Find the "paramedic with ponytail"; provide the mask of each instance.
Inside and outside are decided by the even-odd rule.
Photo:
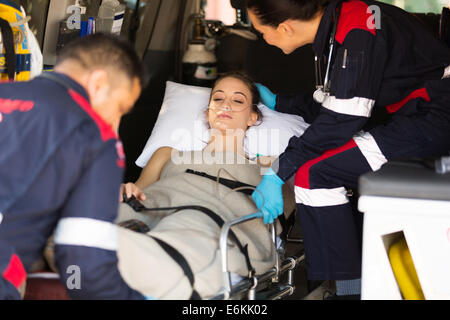
[[[0,86],[0,299],[20,299],[19,289],[23,289],[27,274],[35,269],[35,263],[41,259],[47,240],[54,232],[55,260],[61,281],[72,299],[144,299],[143,295],[128,286],[123,280],[119,271],[116,251],[118,246],[117,228],[113,223],[118,213],[118,196],[125,163],[122,145],[116,133],[122,115],[130,111],[138,98],[144,83],[143,69],[140,60],[132,48],[125,42],[109,35],[96,34],[72,42],[62,51],[52,73],[45,73],[29,82],[5,83]]]
[[[302,136],[292,138],[284,153],[280,155],[252,195],[266,222],[270,223],[282,213],[281,185],[295,174],[295,188],[297,208],[303,230],[308,280],[336,280],[337,290],[335,299],[360,298],[362,215],[353,211],[347,196],[347,188],[356,188],[359,177],[365,173],[377,170],[387,161],[400,158],[431,158],[448,154],[450,147],[450,49],[436,38],[414,17],[400,9],[380,2],[352,0],[247,0],[248,13],[255,29],[261,33],[267,43],[276,46],[287,54],[307,44],[312,44],[316,55],[316,92],[291,95],[276,95],[260,83],[259,88],[264,103],[278,111],[302,116],[311,125]]]

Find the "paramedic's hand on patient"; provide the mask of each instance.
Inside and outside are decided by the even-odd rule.
[[[135,195],[136,199],[142,201],[146,199],[145,195],[140,188],[133,183],[129,183],[125,184],[122,184],[120,190],[119,197],[119,201],[123,203],[123,195],[126,194],[127,198],[131,198],[131,196]]]
[[[273,110],[275,110],[276,102],[277,95],[271,92],[270,89],[269,89],[263,85],[258,83],[254,84],[256,85],[260,94],[262,103],[268,107]]]
[[[283,209],[282,186],[285,182],[270,168],[266,173],[254,192],[253,191],[252,197],[257,207],[260,211],[262,215],[264,224],[274,223],[273,222],[277,217],[283,213]]]

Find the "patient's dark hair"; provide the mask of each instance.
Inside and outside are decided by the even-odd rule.
[[[260,95],[259,91],[254,82],[246,73],[239,71],[231,71],[233,72],[228,72],[220,75],[218,79],[214,83],[212,87],[213,88],[222,80],[226,78],[234,78],[239,80],[243,82],[247,86],[251,93],[252,97],[252,111],[258,115],[258,121],[262,121],[263,117],[262,113],[258,107],[258,103],[260,102]],[[213,90],[211,91],[210,100],[211,100]]]
[[[56,66],[66,61],[71,60],[78,62],[82,67],[88,71],[100,68],[109,69],[111,68],[123,73],[131,80],[138,78],[143,89],[146,86],[147,76],[145,69],[140,59],[135,51],[127,41],[109,34],[97,33],[76,40],[70,43],[62,50],[57,59]]]
[[[289,19],[297,20],[308,21],[315,17],[317,13],[327,7],[331,0],[246,0],[246,7],[254,12],[262,24],[276,27],[281,23]]]

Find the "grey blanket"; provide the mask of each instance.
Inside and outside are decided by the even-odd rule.
[[[161,299],[188,299],[192,293],[192,287],[181,268],[160,246],[151,236],[162,240],[178,250],[188,262],[195,276],[195,289],[202,298],[209,298],[217,294],[222,285],[221,260],[219,246],[220,227],[209,217],[198,210],[184,210],[176,213],[159,211],[143,214],[135,212],[126,204],[121,204],[117,223],[132,219],[141,220],[151,228],[148,234],[141,234],[119,227],[119,269],[124,279],[130,286],[146,295]],[[194,205],[206,207],[218,214],[223,220],[228,221],[256,212],[257,210],[250,196],[232,190],[207,178],[186,173],[186,169],[204,172],[214,177],[220,173],[220,177],[256,186],[260,181],[264,172],[258,165],[233,154],[216,154],[213,160],[203,158],[200,164],[179,164],[181,158],[199,161],[199,157],[206,156],[201,151],[192,153],[181,153],[166,165],[159,180],[144,191],[147,197],[143,204],[148,208]],[[232,228],[242,244],[247,245],[250,258],[257,274],[262,274],[274,266],[275,251],[268,228],[263,224],[261,218]],[[234,242],[229,239],[229,270],[235,274],[245,277],[248,273],[244,256]]]

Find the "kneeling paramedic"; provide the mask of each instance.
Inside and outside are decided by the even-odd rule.
[[[261,210],[265,222],[272,222],[282,211],[281,185],[294,174],[297,207],[304,238],[308,280],[337,280],[336,298],[357,298],[360,292],[362,215],[354,212],[347,196],[347,188],[356,188],[359,177],[365,173],[377,170],[388,161],[394,159],[439,157],[450,152],[450,49],[432,35],[415,17],[396,7],[375,1],[344,0],[247,0],[247,8],[255,29],[262,33],[267,43],[279,47],[286,55],[307,44],[312,44],[316,55],[316,84],[318,89],[314,94],[276,95],[263,85],[259,86],[264,102],[278,111],[302,116],[311,125],[301,137],[293,137],[284,153],[280,155],[253,194],[256,204]],[[327,68],[320,68],[320,61],[328,61]]]
[[[109,35],[96,34],[75,41],[67,46],[60,55],[53,73],[45,73],[29,82],[0,84],[0,93],[0,227],[0,298],[21,298],[17,290],[24,284],[26,273],[33,270],[33,264],[40,259],[47,240],[54,231],[55,251],[55,260],[63,285],[78,269],[79,281],[72,281],[68,293],[72,299],[144,299],[142,295],[129,287],[122,278],[118,269],[116,228],[113,222],[117,216],[119,191],[125,164],[122,145],[116,134],[122,114],[129,112],[139,96],[144,82],[143,69],[139,58],[128,44]]]

